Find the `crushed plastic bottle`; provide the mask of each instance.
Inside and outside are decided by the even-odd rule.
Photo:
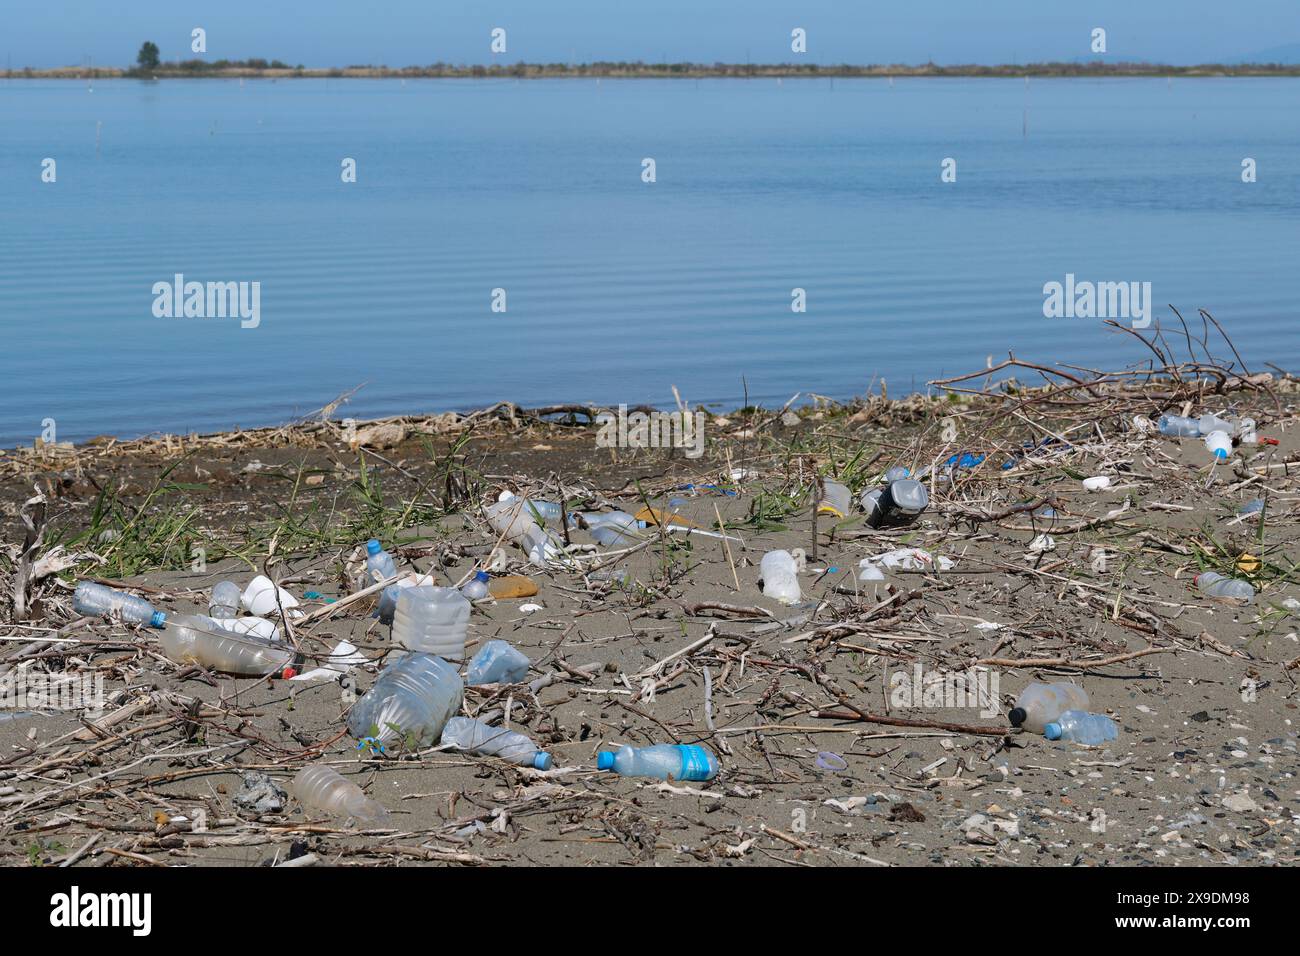
[[[1160,433],[1168,437],[1201,437],[1199,419],[1178,415],[1161,415],[1157,423],[1157,427]]]
[[[485,512],[488,522],[496,534],[502,536],[506,542],[519,546],[533,557],[533,552],[537,551],[542,560],[533,563],[544,563],[558,548],[554,538],[546,533],[543,524],[548,521],[555,522],[561,519],[560,506],[553,503],[533,501],[512,495],[505,495],[498,501],[485,507]]]
[[[1048,684],[1039,682],[1030,683],[1017,698],[1014,708],[1007,714],[1011,724],[1035,733],[1042,733],[1045,726],[1066,711],[1073,709],[1086,710],[1089,700],[1086,691],[1079,685],[1063,681]]]
[[[867,514],[866,523],[873,528],[902,525],[913,522],[929,504],[928,493],[920,482],[909,478],[901,478],[892,481],[883,488],[868,491],[861,496],[860,502]]]
[[[1105,715],[1093,714],[1081,709],[1073,709],[1063,712],[1056,720],[1046,724],[1042,733],[1049,740],[1063,740],[1087,746],[1096,746],[1118,738],[1118,728],[1114,721]]]
[[[1230,435],[1226,431],[1216,429],[1208,433],[1204,440],[1206,448],[1219,460],[1225,460],[1232,452],[1232,443]]]
[[[83,581],[77,585],[73,597],[73,607],[78,614],[91,617],[104,617],[126,624],[147,625],[156,628],[162,628],[167,618],[165,613],[157,610],[145,599],[93,582]]]
[[[485,571],[476,571],[474,578],[464,584],[460,590],[467,600],[474,601],[486,598],[490,595],[489,576]]]
[[[254,616],[234,617],[218,617],[210,614],[211,619],[222,628],[240,634],[252,635],[268,641],[279,642],[281,638],[280,629],[273,622],[266,619]]]
[[[791,605],[800,602],[801,596],[795,560],[791,553],[785,550],[776,550],[766,553],[761,561],[760,571],[763,582],[763,592],[765,596],[773,598],[784,604]]]
[[[616,752],[601,752],[597,754],[599,770],[611,770],[624,776],[650,777],[662,780],[672,779],[676,781],[708,781],[718,773],[718,761],[709,749],[698,745],[682,745],[660,744],[643,748],[622,747]]]
[[[594,540],[603,547],[620,547],[633,545],[645,540],[637,533],[646,526],[645,522],[639,520],[633,515],[620,511],[604,513],[582,513],[580,517]]]
[[[1239,515],[1255,514],[1264,511],[1265,503],[1263,498],[1255,498],[1242,505],[1238,511]]]
[[[258,575],[252,579],[241,596],[241,603],[248,613],[259,616],[274,614],[278,615],[281,607],[292,617],[301,617],[301,612],[295,610],[300,602],[284,588],[278,588],[270,579],[263,575]]]
[[[214,585],[209,602],[209,615],[215,619],[234,619],[240,606],[241,590],[235,582],[228,580],[223,580]]]
[[[173,663],[196,664],[218,672],[239,676],[262,676],[283,671],[294,659],[294,650],[287,645],[248,633],[241,634],[223,627],[211,618],[198,615],[186,615],[166,621],[159,640],[164,653]]]
[[[369,799],[360,788],[343,777],[330,766],[309,766],[304,768],[294,777],[292,788],[295,796],[305,808],[333,814],[350,816],[360,822],[372,824],[385,825],[392,821],[389,811],[376,801]]]
[[[462,593],[452,587],[416,586],[400,590],[393,619],[392,639],[408,651],[438,655],[450,661],[462,661],[464,654],[467,628],[471,605]]]
[[[358,739],[372,739],[380,744],[412,737],[418,746],[426,746],[439,738],[446,723],[460,708],[463,697],[463,683],[456,669],[441,658],[432,654],[417,653],[408,655],[383,669],[372,687],[353,705],[348,718],[349,732]]]
[[[520,766],[529,766],[539,770],[550,770],[553,762],[550,753],[539,750],[532,740],[523,734],[498,727],[491,726],[481,721],[466,717],[454,717],[447,721],[441,736],[441,743],[467,752],[492,755]]]
[[[476,685],[495,683],[517,683],[523,681],[527,675],[531,662],[528,657],[505,641],[497,639],[486,642],[473,657],[468,665],[466,679],[469,684]]]
[[[817,507],[818,514],[828,514],[837,518],[846,518],[851,512],[851,493],[848,487],[837,481],[826,479],[822,482],[823,488],[822,498]]]
[[[1194,582],[1198,589],[1211,598],[1240,600],[1247,603],[1253,600],[1256,591],[1249,582],[1238,579],[1229,578],[1216,572],[1205,572],[1196,576]]]

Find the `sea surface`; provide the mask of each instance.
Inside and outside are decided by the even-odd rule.
[[[671,385],[691,404],[783,403],[796,393],[849,398],[887,385],[895,395],[1014,354],[1032,361],[1114,368],[1148,358],[1140,343],[1092,318],[1044,317],[1047,282],[1151,282],[1153,324],[1184,339],[1171,305],[1201,334],[1200,308],[1221,321],[1251,369],[1300,366],[1300,79],[563,80],[336,80],[0,81],[0,444],[28,443],[54,420],[57,440],[253,427],[302,417],[361,385],[338,415],[364,417],[473,408],[506,398],[526,405],[567,402],[672,404]],[[180,274],[188,281],[260,283],[259,320],[156,316],[154,286]],[[356,183],[342,182],[343,160],[356,160]],[[1244,159],[1254,159],[1257,182],[1242,182]],[[943,182],[944,160],[955,160],[956,181]],[[504,290],[505,311],[493,311],[494,290]],[[51,158],[57,181],[41,181]],[[791,311],[799,288],[807,311]]]

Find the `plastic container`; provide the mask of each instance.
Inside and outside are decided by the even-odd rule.
[[[489,582],[489,575],[483,571],[476,571],[474,578],[461,587],[461,592],[467,600],[474,601],[486,598],[490,595]]]
[[[1235,435],[1239,425],[1231,419],[1223,418],[1213,413],[1206,413],[1197,420],[1200,434],[1206,436],[1215,431],[1223,431],[1231,437]]]
[[[1229,578],[1216,572],[1205,572],[1195,577],[1194,582],[1198,589],[1210,597],[1220,599],[1232,599],[1247,602],[1252,601],[1256,591],[1249,582],[1238,579]]]
[[[391,821],[391,816],[385,807],[366,796],[360,788],[343,777],[330,766],[309,766],[302,769],[293,779],[292,788],[295,796],[306,809],[322,811],[331,814],[350,816],[359,822],[384,825]]]
[[[476,685],[495,683],[518,683],[526,678],[531,662],[528,657],[505,641],[497,639],[489,641],[480,648],[468,665],[466,679],[469,684]]]
[[[390,554],[383,550],[380,542],[376,539],[369,539],[366,546],[367,550],[366,564],[368,584],[372,585],[396,576],[397,572],[395,560]]]
[[[522,546],[526,535],[531,531],[540,527],[535,517],[532,509],[527,508],[527,500],[515,496],[509,496],[485,507],[485,514],[492,529],[508,543]]]
[[[894,466],[885,471],[882,481],[886,484],[910,477],[910,472],[906,467],[900,466]]]
[[[766,553],[761,561],[760,570],[762,578],[764,595],[777,600],[784,604],[794,604],[800,601],[801,594],[795,561],[790,552],[783,550],[776,550]]]
[[[210,598],[209,613],[214,619],[230,619],[236,617],[241,601],[241,590],[235,582],[228,580],[223,580],[214,585]]]
[[[537,748],[533,741],[524,734],[493,726],[468,717],[454,717],[447,721],[441,736],[441,743],[468,752],[495,756],[520,766],[529,766],[539,770],[550,770],[553,762],[550,754]]]
[[[273,622],[266,619],[254,616],[234,617],[221,617],[211,616],[211,620],[221,627],[234,633],[252,635],[268,641],[278,642],[282,640],[280,630]]]
[[[598,756],[598,770],[611,770],[624,776],[650,777],[662,780],[672,779],[676,781],[708,781],[718,773],[718,762],[712,752],[703,746],[660,744],[643,748],[624,747],[615,752],[600,752]]]
[[[1009,713],[1008,718],[1013,725],[1035,733],[1042,733],[1046,724],[1054,720],[1066,711],[1071,709],[1086,710],[1089,704],[1088,694],[1080,685],[1062,681],[1048,684],[1037,682],[1030,683],[1017,698],[1015,706]]]
[[[450,661],[458,662],[463,659],[468,621],[471,609],[470,603],[462,593],[453,588],[430,586],[414,586],[399,590],[393,619],[392,636],[395,643],[412,652],[438,655]]]
[[[1199,419],[1177,415],[1161,415],[1157,423],[1157,427],[1161,434],[1170,437],[1200,437],[1202,433],[1200,429]]]
[[[1118,738],[1118,728],[1114,721],[1104,715],[1094,714],[1078,709],[1072,709],[1063,713],[1054,721],[1047,723],[1043,732],[1045,737],[1050,740],[1063,740],[1089,746],[1096,746]]]
[[[196,664],[218,672],[239,676],[260,676],[280,672],[292,662],[296,652],[287,645],[250,634],[241,634],[223,627],[211,618],[198,615],[185,615],[167,621],[159,638],[164,654],[175,663]]]
[[[851,511],[851,493],[848,487],[837,481],[826,479],[823,483],[823,494],[817,508],[818,514],[828,514],[841,519],[847,517]]]
[[[298,606],[299,602],[291,593],[282,588],[278,588],[270,579],[261,574],[252,579],[241,596],[241,603],[248,613],[259,616],[279,614],[281,607],[287,612]],[[301,616],[300,612],[293,612],[293,616]]]
[[[372,688],[353,705],[348,718],[348,731],[356,738],[372,738],[381,744],[406,739],[410,735],[418,746],[426,746],[438,740],[447,721],[459,710],[463,697],[463,684],[456,669],[440,657],[430,654],[411,654],[384,668]]]
[[[593,539],[603,547],[617,547],[634,545],[644,540],[638,532],[647,525],[634,516],[622,511],[616,511],[605,513],[583,513],[581,517]]]
[[[1232,442],[1228,433],[1222,430],[1214,430],[1207,434],[1204,440],[1206,448],[1219,460],[1224,460],[1232,453]]]
[[[146,625],[156,628],[162,628],[167,617],[165,613],[157,610],[145,599],[96,583],[83,581],[77,585],[73,597],[73,609],[80,615],[94,617],[105,617],[125,624]]]
[[[874,489],[865,493],[861,498],[861,503],[867,514],[866,524],[874,528],[906,524],[916,519],[929,504],[928,493],[920,482],[909,478],[902,478],[892,481],[882,489]]]

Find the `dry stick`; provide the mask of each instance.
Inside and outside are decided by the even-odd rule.
[[[722,542],[723,548],[729,564],[733,577],[736,592],[739,593],[740,589],[736,567],[726,536],[726,528],[715,501],[713,506],[720,530],[723,535]]]
[[[1071,660],[1065,657],[1051,658],[984,658],[973,661],[971,666],[1030,667],[1069,667],[1085,670],[1089,670],[1159,653],[1176,653],[1179,648],[1148,648],[1138,651],[1114,656],[1094,661],[1083,661]]]
[[[813,504],[811,518],[811,546],[809,550],[808,558],[814,561],[818,561],[818,524],[820,504],[824,494],[824,486],[822,477],[818,475],[815,483]]]
[[[879,715],[857,709],[846,701],[840,702],[850,708],[851,712],[824,710],[812,711],[808,717],[856,721],[887,725],[949,731],[949,732],[989,736],[1004,736],[1010,733],[1010,728],[993,728],[970,725]]]

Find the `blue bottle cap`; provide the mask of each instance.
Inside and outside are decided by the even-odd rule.
[[[165,612],[159,611],[154,611],[151,617],[150,626],[159,629],[163,628],[166,620],[166,616]]]
[[[382,549],[380,542],[376,539],[370,539],[367,543],[367,553],[371,555],[379,554]]]
[[[551,769],[553,764],[552,756],[548,752],[539,751],[534,756],[533,764],[534,768],[538,770],[547,771]]]
[[[1227,455],[1227,450],[1222,448],[1214,449],[1214,453],[1215,457],[1221,460],[1226,459]]]
[[[601,752],[597,754],[597,770],[612,770],[614,766],[614,760],[615,754],[612,752]]]
[[[481,570],[476,572],[475,577],[476,580],[484,582],[488,582],[490,579],[488,574],[484,571]]]
[[[1062,730],[1059,723],[1053,722],[1045,725],[1044,732],[1046,739],[1055,741],[1060,739],[1062,735]]]

